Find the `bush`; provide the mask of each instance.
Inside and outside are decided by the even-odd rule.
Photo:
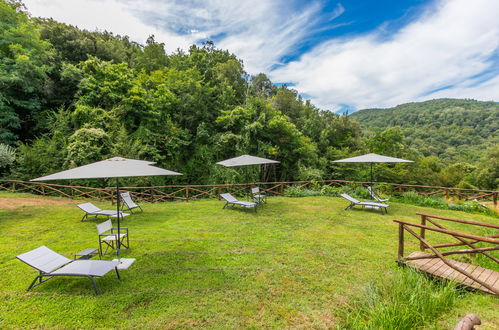
[[[15,149],[7,145],[0,143],[0,170],[9,166],[14,163],[15,159]]]
[[[438,196],[434,195],[430,196],[426,196],[419,194],[416,192],[405,192],[400,197],[392,199],[398,202],[407,203],[415,205],[422,206],[444,209],[454,210],[472,213],[483,213],[488,215],[497,217],[498,216],[497,212],[482,205],[476,201],[469,202],[461,201],[447,203],[445,200]]]

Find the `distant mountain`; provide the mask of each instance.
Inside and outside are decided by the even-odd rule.
[[[462,99],[436,99],[429,101],[403,104],[392,108],[380,109],[367,109],[358,111],[349,116],[358,122],[367,134],[384,130],[389,127],[400,126],[404,133],[407,145],[416,149],[426,156],[434,155],[447,160],[473,162],[479,159],[487,148],[495,144],[499,144],[499,102],[486,102]]]

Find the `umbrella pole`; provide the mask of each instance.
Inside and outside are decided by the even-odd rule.
[[[119,180],[120,179],[116,178],[116,195],[117,215],[117,223],[118,233],[118,237],[116,242],[117,246],[116,250],[118,259],[120,258],[120,213],[120,201],[119,184]]]
[[[370,166],[370,187],[372,191],[373,181],[373,164],[371,161]]]

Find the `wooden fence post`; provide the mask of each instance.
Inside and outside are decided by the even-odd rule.
[[[186,187],[185,192],[186,196],[186,200],[188,203],[189,199],[189,187]]]
[[[425,215],[421,215],[421,225],[426,225],[426,217]],[[425,238],[425,228],[420,228],[420,235],[424,240]],[[426,247],[420,239],[420,251],[425,251]]]
[[[404,228],[403,224],[399,223],[399,229],[398,236],[399,240],[398,249],[398,255],[397,262],[400,264],[402,261],[403,256],[404,252]]]

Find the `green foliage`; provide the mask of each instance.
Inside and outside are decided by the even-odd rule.
[[[24,139],[32,137],[34,133],[35,124],[41,109],[41,100],[44,94],[44,89],[47,78],[47,73],[50,69],[50,60],[53,55],[50,44],[40,39],[40,33],[25,14],[18,10],[19,6],[17,3],[0,1],[0,143],[14,144],[18,138]]]
[[[432,279],[420,273],[410,269],[401,269],[388,278],[377,282],[371,282],[360,297],[350,302],[342,317],[341,328],[356,329],[409,329],[420,328],[426,325],[433,325],[436,316],[452,308],[460,297],[459,292],[453,282],[436,282]]]
[[[16,152],[15,149],[10,146],[3,144],[0,143],[0,170],[1,170],[9,166],[14,163],[16,157],[15,156]]]
[[[465,212],[474,213],[479,213],[486,214],[492,216],[499,216],[495,211],[486,207],[475,201],[467,202],[460,201],[458,202],[447,202],[441,197],[436,195],[428,196],[421,195],[416,192],[405,192],[399,197],[394,197],[393,200],[405,203],[409,203],[415,205],[423,206],[442,209],[456,210]]]
[[[48,19],[30,18],[22,11],[19,2],[0,0],[0,143],[20,146],[17,165],[10,167],[15,178],[28,178],[103,157],[123,155],[155,161],[160,165],[184,173],[177,183],[209,183],[271,180],[305,180],[338,179],[365,181],[369,179],[369,166],[332,163],[338,159],[373,152],[416,160],[415,164],[375,164],[375,181],[497,189],[499,153],[493,149],[483,159],[483,145],[497,146],[497,103],[456,100],[441,100],[403,105],[393,109],[360,111],[351,116],[340,116],[328,111],[322,111],[287,86],[276,87],[264,73],[249,77],[241,60],[227,50],[217,49],[211,41],[169,54],[165,53],[165,46],[150,35],[145,45],[137,44],[124,37],[107,32],[91,32]],[[280,160],[277,171],[254,168],[242,171],[219,168],[215,162],[242,154],[249,154]],[[40,157],[40,149],[48,153],[48,157]]]
[[[393,108],[383,109],[369,109],[356,112],[350,116],[356,120],[369,132],[380,132],[390,127],[399,126],[404,135],[404,142],[409,147],[418,150],[423,156],[437,156],[446,163],[459,161],[464,162],[476,162],[483,153],[483,149],[499,144],[499,102],[482,102],[471,100],[438,99],[424,102],[403,104]]]

